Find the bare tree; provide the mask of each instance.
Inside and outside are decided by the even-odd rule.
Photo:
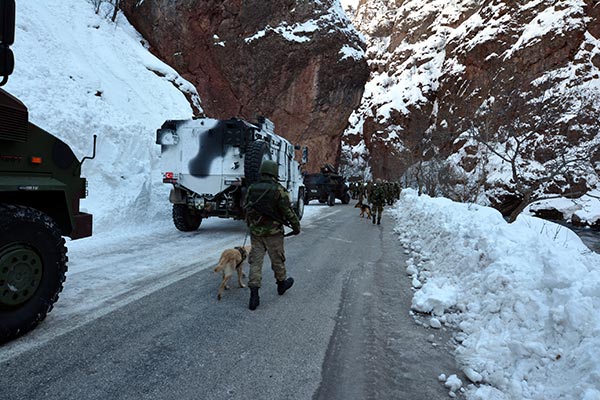
[[[118,15],[118,11],[120,10],[121,0],[90,0],[90,2],[94,8],[94,12],[97,14],[100,14],[100,11],[103,10],[103,4],[106,4],[112,6],[112,11],[111,22],[115,22]],[[109,13],[104,16],[108,17]]]
[[[599,147],[598,142],[591,141],[575,150],[568,142],[566,134],[571,127],[571,121],[564,121],[561,115],[552,113],[551,109],[561,109],[561,107],[550,107],[551,103],[544,98],[536,103],[525,101],[524,96],[510,94],[504,111],[493,117],[489,109],[481,109],[480,114],[487,113],[478,125],[472,124],[469,130],[469,136],[485,147],[489,152],[510,167],[511,178],[507,185],[518,200],[508,216],[508,222],[514,222],[519,214],[532,202],[553,197],[547,194],[548,185],[567,175],[576,176],[594,169],[590,163],[591,154]],[[592,105],[590,97],[583,97],[571,100],[575,108],[571,111],[575,116]],[[543,139],[548,152],[554,153],[549,161],[542,163],[535,161],[535,152]],[[543,130],[555,130],[551,136]],[[586,193],[571,193],[580,196]]]
[[[119,9],[120,11],[121,0],[113,0],[114,9],[113,10],[113,14],[110,21],[115,22],[118,14]]]

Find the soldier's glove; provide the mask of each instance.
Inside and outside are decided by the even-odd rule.
[[[284,237],[288,237],[298,235],[300,232],[300,230],[292,230],[292,231],[287,233],[287,234],[284,235]]]

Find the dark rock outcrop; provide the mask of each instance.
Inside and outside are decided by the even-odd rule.
[[[364,44],[342,11],[337,1],[303,2],[288,0],[265,1],[261,0],[123,0],[122,7],[125,15],[150,44],[152,51],[196,86],[202,100],[203,111],[208,117],[218,118],[241,117],[252,121],[261,114],[274,121],[277,132],[297,144],[308,145],[310,149],[308,170],[315,170],[325,162],[337,163],[339,156],[341,135],[346,127],[349,115],[358,106],[368,74],[368,68],[363,53]]]

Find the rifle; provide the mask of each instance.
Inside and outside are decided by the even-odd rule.
[[[283,220],[269,211],[261,208],[256,204],[272,189],[268,189],[253,203],[249,202],[246,208],[251,208],[260,213],[283,225],[293,229],[293,228],[289,222]],[[284,237],[287,237],[295,235],[294,231],[284,234]]]

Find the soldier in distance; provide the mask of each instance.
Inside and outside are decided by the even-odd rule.
[[[265,253],[268,253],[276,280],[278,294],[283,295],[294,283],[293,277],[286,278],[284,242],[284,225],[292,228],[292,234],[300,234],[300,223],[290,203],[288,192],[277,180],[278,174],[278,166],[276,162],[271,160],[263,160],[259,171],[261,175],[260,181],[251,185],[248,190],[244,207],[246,211],[246,221],[249,227],[251,242],[251,250],[249,256],[250,271],[248,285],[251,291],[249,306],[249,310],[255,310],[259,304],[259,290],[262,278],[262,269]]]
[[[381,222],[381,218],[384,207],[386,200],[386,193],[383,182],[378,178],[375,184],[372,189],[371,195],[369,195],[369,200],[371,201],[372,205],[371,209],[372,213],[372,220],[373,224],[377,223],[379,225]]]

